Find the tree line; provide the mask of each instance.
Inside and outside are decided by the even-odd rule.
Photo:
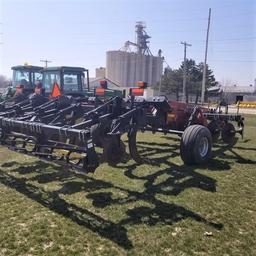
[[[204,64],[201,62],[196,64],[195,60],[191,59],[186,59],[186,71],[187,69],[186,76],[187,74],[186,83],[186,101],[187,103],[190,95],[194,95],[196,103],[198,102],[199,96],[201,96],[202,83],[203,75],[203,70]],[[161,93],[165,93],[167,95],[175,95],[177,101],[182,93],[183,87],[183,76],[184,60],[178,69],[172,69],[169,67],[165,68],[161,83]],[[218,83],[215,79],[213,72],[207,64],[206,69],[206,89],[210,88],[209,87],[218,85]]]
[[[5,88],[10,84],[10,80],[5,77],[6,76],[0,75],[0,88]]]

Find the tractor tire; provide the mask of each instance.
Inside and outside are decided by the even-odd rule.
[[[183,161],[186,165],[203,164],[207,162],[210,158],[211,157],[212,141],[212,137],[210,132],[208,128],[204,126],[200,125],[192,125],[188,127],[187,127],[184,132],[181,139],[180,146],[180,151],[181,157]]]
[[[211,120],[213,121],[210,121],[208,125],[207,126],[207,127],[209,130],[212,136],[212,141],[215,142],[219,139],[221,132],[220,133],[220,128],[217,121],[215,120]]]
[[[231,123],[226,123],[223,128],[221,132],[221,137],[223,141],[224,142],[228,144],[230,144],[234,143],[235,139],[235,129],[233,124]]]
[[[111,166],[115,166],[122,161],[125,155],[126,150],[125,149],[125,144],[117,137],[112,137],[107,140],[104,142],[103,151],[104,160]]]

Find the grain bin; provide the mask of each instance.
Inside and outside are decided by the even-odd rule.
[[[132,52],[128,52],[119,50],[120,51],[108,51],[106,54],[106,77],[119,85],[123,87],[130,87],[134,86],[138,81],[142,81],[147,82],[149,86],[155,86],[160,80],[162,74],[163,66],[163,58],[150,55],[145,55]]]

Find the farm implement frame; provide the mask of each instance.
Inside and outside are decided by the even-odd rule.
[[[101,162],[106,162],[111,165],[115,165],[122,161],[126,151],[122,137],[125,133],[128,137],[128,145],[131,158],[138,163],[143,163],[144,161],[137,148],[137,132],[160,132],[164,134],[175,134],[181,137],[180,142],[180,152],[183,162],[188,165],[206,163],[211,157],[212,143],[221,138],[226,143],[232,144],[236,133],[243,134],[244,127],[243,116],[223,114],[208,110],[199,106],[178,102],[170,102],[164,97],[152,97],[146,98],[134,96],[132,89],[129,98],[114,97],[106,101],[98,101],[94,98],[82,96],[76,97],[62,95],[47,101],[40,105],[35,107],[30,104],[20,115],[9,115],[5,112],[0,113],[0,143],[11,150],[30,155],[71,167],[86,172],[94,172]],[[102,154],[96,151],[97,146],[102,149]],[[236,129],[232,123],[238,124]]]

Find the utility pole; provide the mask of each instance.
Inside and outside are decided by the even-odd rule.
[[[183,102],[187,101],[186,100],[186,75],[187,77],[186,70],[186,54],[187,46],[191,46],[193,45],[186,43],[188,42],[182,42],[180,43],[184,45],[184,62],[183,66],[184,64],[183,69]]]
[[[202,87],[201,96],[201,104],[203,104],[205,100],[205,91],[206,75],[207,60],[208,48],[209,32],[210,27],[211,13],[211,8],[209,8],[208,22],[207,31],[206,40],[205,55],[203,71]]]
[[[48,67],[48,63],[51,63],[52,61],[45,59],[47,60],[41,60],[39,61],[45,63],[45,67],[47,68]]]
[[[158,92],[158,96],[160,96],[161,92],[162,81],[162,77],[163,75],[161,72],[161,77],[160,78]]]

